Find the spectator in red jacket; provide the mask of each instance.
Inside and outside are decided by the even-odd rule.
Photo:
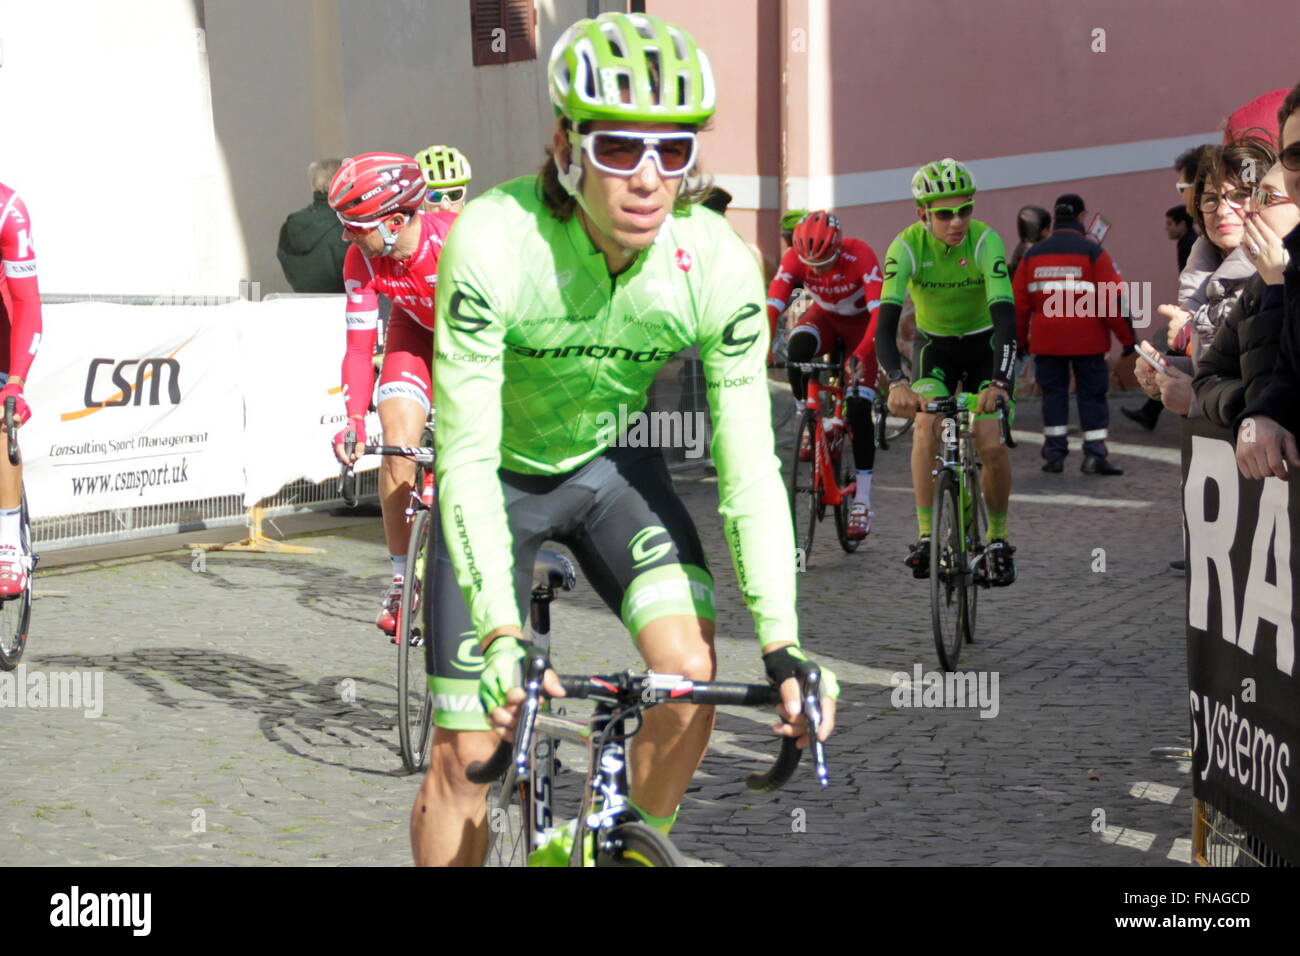
[[[1123,278],[1107,252],[1087,236],[1080,220],[1085,205],[1079,197],[1069,193],[1057,199],[1053,232],[1027,250],[1012,278],[1020,342],[1035,359],[1036,378],[1043,394],[1045,472],[1060,473],[1069,450],[1067,442],[1070,370],[1074,371],[1084,452],[1082,470],[1088,474],[1118,475],[1124,472],[1107,460],[1108,411],[1107,398],[1109,371],[1105,359],[1112,333],[1131,355],[1135,340],[1123,303]]]

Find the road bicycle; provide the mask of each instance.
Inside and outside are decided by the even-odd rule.
[[[421,593],[425,564],[435,552],[439,529],[434,508],[436,496],[434,473],[435,458],[433,417],[431,412],[419,447],[365,445],[360,450],[362,455],[401,456],[415,461],[416,469],[406,513],[410,529],[406,566],[393,641],[397,646],[397,697],[399,750],[404,767],[410,774],[420,770],[427,759],[432,721],[432,697],[427,685],[424,651],[431,615],[421,612]],[[345,466],[342,484],[342,496],[349,507],[356,505],[353,471]],[[344,446],[349,455],[356,448],[355,441],[345,437]]]
[[[28,637],[34,572],[39,559],[32,551],[29,509],[24,489],[21,495],[20,512],[20,546],[22,558],[26,563],[27,580],[25,588],[19,594],[0,599],[0,670],[13,670],[19,663],[25,650]],[[22,462],[15,419],[16,398],[10,396],[4,402],[3,419],[7,437],[8,457],[11,465],[16,466]]]
[[[856,471],[852,451],[852,435],[845,416],[845,371],[842,362],[782,362],[774,367],[797,368],[806,373],[806,391],[798,426],[789,487],[791,513],[795,525],[796,541],[806,561],[811,549],[817,524],[824,519],[828,509],[833,511],[838,539],[845,553],[855,552],[861,540],[848,537],[848,518],[856,490]],[[801,462],[799,449],[810,447],[811,460]],[[824,385],[819,378],[822,372],[830,373]]]
[[[975,449],[972,425],[978,401],[977,393],[960,393],[927,403],[924,410],[937,416],[941,443],[936,458],[930,560],[930,597],[933,632],[941,666],[950,672],[956,669],[963,643],[974,643],[978,589],[991,586],[987,570],[987,546],[984,538],[987,527],[987,513],[981,490],[980,474],[983,466]],[[1002,441],[1008,448],[1014,448],[1005,401],[999,397],[997,407]]]
[[[586,722],[570,719],[549,711],[541,680],[549,666],[549,606],[560,590],[571,590],[574,580],[551,568],[532,589],[532,646],[524,665],[524,698],[513,744],[502,742],[490,760],[470,764],[466,773],[473,783],[494,783],[488,806],[489,841],[487,864],[501,866],[526,866],[529,855],[551,837],[558,744],[563,741],[585,748],[589,757],[579,813],[571,824],[573,840],[567,866],[684,866],[688,863],[667,835],[644,822],[629,801],[626,742],[641,729],[641,715],[652,706],[676,703],[770,707],[780,701],[777,689],[769,685],[690,681],[677,675],[623,673],[598,676],[560,675],[567,699],[592,699],[597,706]],[[830,785],[824,746],[816,737],[821,724],[820,672],[812,662],[803,662],[799,679],[818,782],[824,787]],[[803,753],[791,738],[783,738],[778,758],[766,772],[751,774],[746,783],[751,792],[766,793],[781,787],[793,774]]]

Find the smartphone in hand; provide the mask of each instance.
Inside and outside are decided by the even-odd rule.
[[[1167,375],[1171,373],[1171,367],[1167,360],[1157,352],[1150,342],[1144,341],[1137,346],[1137,354],[1149,364],[1155,370]]]

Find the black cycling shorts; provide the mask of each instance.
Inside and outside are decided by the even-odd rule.
[[[587,581],[634,636],[651,620],[675,613],[713,619],[712,579],[698,533],[684,505],[675,494],[663,455],[655,448],[612,448],[573,472],[555,477],[499,471],[513,546],[516,598],[522,620],[527,622],[535,559],[542,544],[552,540],[572,551]],[[482,661],[475,632],[440,533],[438,534],[432,596],[433,640],[426,641],[426,665],[437,726],[458,730],[484,730],[489,728],[477,696]]]

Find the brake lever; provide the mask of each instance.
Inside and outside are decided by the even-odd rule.
[[[529,755],[531,751],[536,719],[540,710],[542,694],[542,684],[545,673],[550,664],[545,654],[537,650],[526,658],[524,680],[525,698],[522,705],[516,731],[513,759],[515,773],[521,779],[525,779],[528,772]]]
[[[814,756],[815,772],[820,787],[829,787],[829,773],[826,761],[824,742],[818,739],[823,720],[820,691],[821,685],[821,671],[814,665],[810,663],[802,676],[801,687],[803,698],[803,708],[809,729],[809,748]]]
[[[358,503],[355,493],[355,477],[352,463],[342,465],[339,482],[340,495],[347,507],[354,508]],[[356,431],[350,427],[343,435],[343,446],[346,457],[350,459],[356,447]]]
[[[16,466],[20,463],[21,457],[17,441],[15,421],[16,399],[12,395],[5,398],[4,409],[4,423],[6,431],[6,439],[8,450],[8,457],[11,465]]]

